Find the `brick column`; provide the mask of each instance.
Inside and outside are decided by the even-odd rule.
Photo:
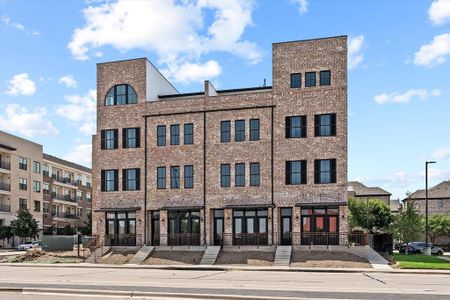
[[[224,209],[224,237],[223,244],[226,245],[232,245],[232,241],[233,223],[232,209]]]
[[[161,210],[160,213],[160,245],[163,246],[167,246],[168,242],[168,214],[167,210]]]
[[[293,208],[292,225],[292,232],[293,230],[292,243],[294,245],[300,245],[301,243],[301,208],[299,207],[295,207]]]

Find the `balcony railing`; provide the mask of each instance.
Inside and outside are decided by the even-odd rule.
[[[0,162],[0,167],[1,169],[10,170],[11,166],[10,168],[10,163],[8,162]]]
[[[11,189],[10,184],[6,183],[1,183],[0,181],[0,190],[6,191],[10,191]]]
[[[59,213],[55,212],[52,212],[52,216],[54,217],[70,219],[79,219],[79,217],[75,214],[64,213],[58,212]]]
[[[143,245],[142,240],[142,235],[138,234],[109,234],[105,236],[105,244],[108,246],[141,246]]]
[[[5,212],[10,212],[11,210],[10,205],[2,204],[0,204],[0,211]]]
[[[77,182],[74,180],[70,178],[66,177],[57,176],[56,174],[52,174],[52,179],[56,181],[61,183],[66,184],[77,186]]]
[[[53,199],[61,200],[66,201],[72,202],[76,202],[76,199],[73,198],[69,195],[63,195],[51,192],[53,193],[51,195]]]

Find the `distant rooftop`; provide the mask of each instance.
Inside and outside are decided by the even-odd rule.
[[[263,86],[261,87],[256,87],[242,88],[232,89],[216,90],[217,94],[234,93],[251,91],[268,90],[272,89],[272,86]],[[189,93],[183,93],[164,95],[158,95],[158,98],[161,99],[172,98],[185,97],[196,96],[205,95],[205,92],[191,92]]]
[[[53,156],[45,153],[43,153],[43,159],[56,163],[67,166],[68,167],[80,170],[81,171],[89,173],[93,173],[91,169],[81,165]]]
[[[450,198],[450,180],[448,180],[440,183],[435,186],[428,189],[428,197],[431,198]],[[425,199],[425,189],[421,189],[416,191],[406,198],[405,200],[414,199]]]
[[[357,196],[391,196],[391,193],[390,193],[383,189],[379,187],[368,187],[360,182],[356,181],[349,181],[348,184],[348,191],[350,192],[354,192],[356,197]]]

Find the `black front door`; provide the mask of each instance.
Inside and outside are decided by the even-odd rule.
[[[152,237],[152,245],[155,246],[159,246],[160,244],[160,216],[159,211],[154,211],[153,210],[151,219],[152,225],[151,223]]]
[[[292,229],[292,209],[290,208],[281,208],[280,214],[281,226],[281,245],[291,245],[292,243],[292,233],[291,235]]]
[[[223,241],[224,225],[224,210],[216,209],[218,210],[214,210],[214,245],[222,245]]]

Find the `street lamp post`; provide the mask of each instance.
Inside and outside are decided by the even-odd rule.
[[[431,255],[431,250],[428,243],[429,239],[429,235],[428,214],[428,165],[430,164],[434,164],[437,162],[433,161],[426,161],[425,164],[425,197],[426,201],[425,206],[425,221],[426,229],[426,251],[424,251],[424,254],[429,255]]]

